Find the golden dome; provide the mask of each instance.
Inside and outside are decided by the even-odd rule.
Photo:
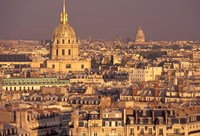
[[[61,24],[56,27],[53,33],[53,39],[56,38],[62,38],[66,39],[67,37],[67,39],[74,38],[72,39],[76,38],[76,35],[74,30],[68,23],[66,24]]]

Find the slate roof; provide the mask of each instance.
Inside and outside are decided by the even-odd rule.
[[[0,62],[31,62],[32,61],[29,56],[28,56],[24,54],[0,54]]]

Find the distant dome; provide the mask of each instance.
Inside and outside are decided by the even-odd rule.
[[[138,32],[137,30],[135,42],[139,44],[141,44],[145,42],[145,36],[143,31],[141,27],[139,27]]]
[[[76,35],[74,30],[68,23],[66,24],[61,24],[56,27],[53,33],[53,40],[54,38],[59,39],[61,38],[68,39],[74,38],[72,39],[76,38]]]
[[[144,36],[144,33],[141,27],[140,26],[137,32],[136,36]]]

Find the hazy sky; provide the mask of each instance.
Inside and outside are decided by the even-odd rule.
[[[140,25],[142,26],[147,40],[200,40],[200,0],[67,0],[67,9],[70,23],[73,27],[78,37],[83,38],[90,36],[96,39],[98,38],[107,39],[114,39],[117,34],[124,39],[128,37],[134,39],[136,31]],[[52,33],[54,29],[59,23],[60,17],[60,13],[62,9],[62,0],[0,0],[0,39],[51,39]]]

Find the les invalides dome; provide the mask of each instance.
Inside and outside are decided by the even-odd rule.
[[[68,21],[68,17],[65,7],[66,9],[66,5],[65,0],[63,0],[63,10],[61,14],[61,17],[59,25],[56,27],[53,33],[52,40],[51,53],[51,57],[50,59],[45,61],[44,66],[54,72],[63,72],[78,71],[82,71],[91,69],[91,59],[89,58],[79,56],[79,49],[78,47],[80,42],[77,39],[74,29],[71,27]]]
[[[78,57],[78,41],[76,37],[75,31],[74,30],[70,25],[68,21],[68,16],[65,8],[66,8],[65,0],[63,0],[63,10],[61,14],[60,24],[56,27],[53,33],[53,40],[52,49],[52,59],[73,59]]]

